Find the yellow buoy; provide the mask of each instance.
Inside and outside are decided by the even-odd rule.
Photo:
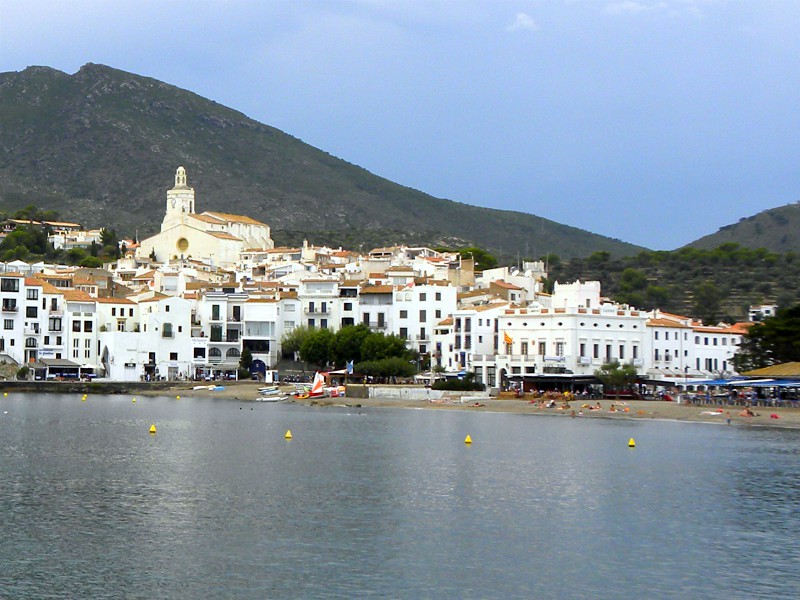
[[[628,445],[630,448],[634,448],[636,444],[635,445],[635,440],[632,438],[630,438],[628,444]]]
[[[177,395],[176,398],[176,400],[180,400],[180,395]]]
[[[87,399],[86,396],[83,396],[81,399],[82,402],[86,402]]]
[[[284,437],[286,438],[284,439],[292,439],[293,436],[292,435],[291,430],[287,430]]]
[[[136,403],[136,399],[135,396],[132,400],[133,403]]]
[[[4,392],[4,397],[7,397],[8,395],[8,393],[6,392]]]
[[[465,439],[464,442],[466,444],[471,444],[472,442],[471,436],[468,434]]]
[[[152,424],[149,430],[149,433],[154,434],[157,432],[155,424]]]

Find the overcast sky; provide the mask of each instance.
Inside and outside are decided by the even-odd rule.
[[[654,249],[673,249],[760,211],[800,200],[800,0],[351,0],[224,0],[199,2],[128,0],[0,0],[0,71],[19,71],[30,65],[46,65],[71,73],[90,61],[163,80],[229,106],[381,176],[431,194],[476,205],[524,211]]]

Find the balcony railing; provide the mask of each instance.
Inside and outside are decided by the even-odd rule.
[[[2,311],[5,312],[18,312],[18,308],[17,306],[3,305],[2,307]]]
[[[304,310],[305,314],[316,314],[327,315],[331,312],[329,307],[324,308],[318,307],[305,307]]]
[[[370,321],[372,322],[365,322],[363,323],[372,329],[386,329],[387,325],[385,322],[374,322]]]

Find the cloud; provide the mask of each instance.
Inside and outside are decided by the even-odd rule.
[[[604,9],[604,13],[617,15],[628,14],[638,14],[650,11],[659,11],[667,8],[666,3],[662,2],[650,3],[640,2],[633,0],[625,0],[617,2],[613,2],[607,5]]]
[[[532,17],[522,12],[516,14],[514,22],[506,28],[509,31],[535,31],[540,29],[540,27]]]

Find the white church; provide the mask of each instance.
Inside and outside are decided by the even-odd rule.
[[[186,170],[181,165],[176,171],[175,186],[167,192],[166,212],[161,227],[160,233],[141,241],[136,253],[137,258],[144,259],[154,254],[158,262],[182,259],[191,259],[210,263],[223,268],[236,265],[242,251],[273,249],[274,243],[270,236],[270,227],[249,217],[224,213],[208,211],[199,214],[195,213],[195,190],[187,185]]]

